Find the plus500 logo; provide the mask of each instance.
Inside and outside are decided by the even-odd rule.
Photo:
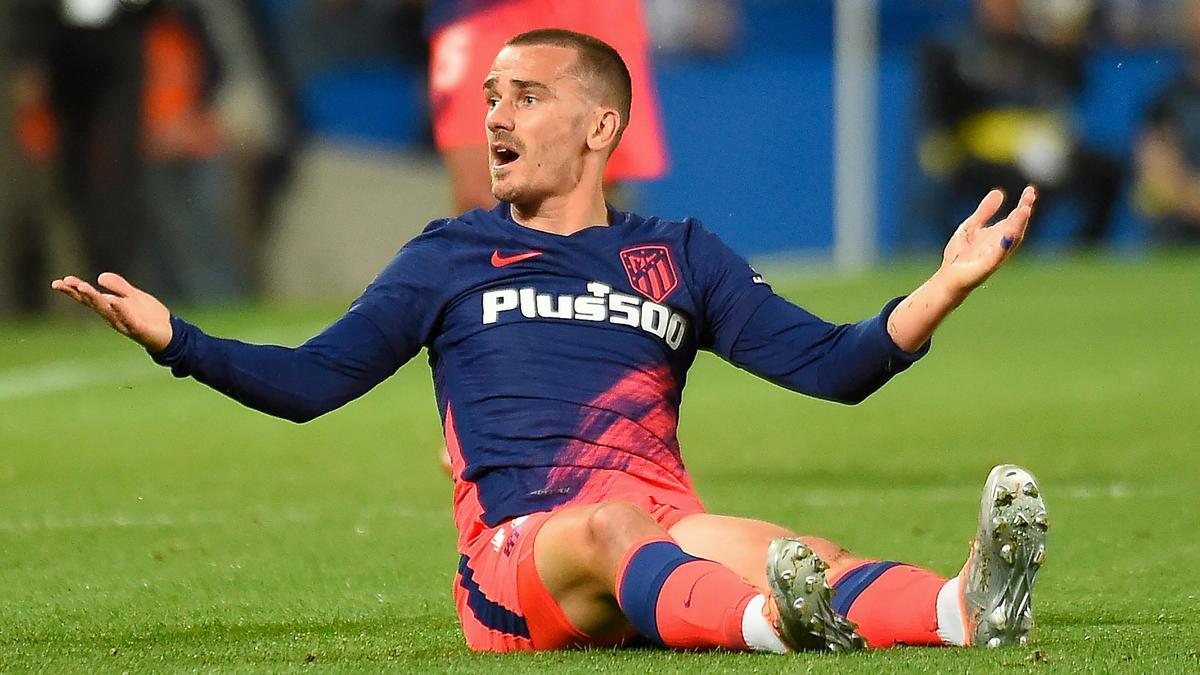
[[[637,328],[664,340],[672,350],[678,349],[687,333],[688,321],[685,316],[663,305],[635,296],[613,291],[610,286],[599,282],[592,282],[587,285],[588,295],[579,295],[538,293],[532,288],[490,290],[482,294],[482,323],[486,325],[495,324],[505,312],[517,311],[525,318],[540,318],[612,323]]]

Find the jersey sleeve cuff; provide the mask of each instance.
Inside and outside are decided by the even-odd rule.
[[[166,348],[157,353],[150,353],[152,360],[159,365],[170,367],[176,376],[183,376],[180,370],[193,340],[193,333],[200,331],[197,327],[172,314],[170,321],[172,330],[172,337]]]

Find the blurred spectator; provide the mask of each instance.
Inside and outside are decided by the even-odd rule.
[[[641,0],[606,0],[602,2],[564,2],[557,0],[429,0],[427,22],[430,35],[430,93],[435,142],[451,175],[455,212],[461,212],[475,208],[490,208],[495,202],[490,190],[489,157],[484,124],[486,109],[481,87],[493,60],[510,37],[537,28],[561,28],[585,33],[605,41],[620,53],[630,70],[633,87],[632,109],[628,128],[607,166],[606,183],[634,179],[652,179],[665,171],[666,156],[657,101],[649,63],[649,39]]]
[[[948,226],[958,222],[956,196],[978,194],[999,186],[1014,198],[1027,182],[1039,185],[1043,205],[1052,206],[1063,197],[1073,197],[1082,217],[1077,240],[1088,245],[1100,243],[1107,231],[1123,173],[1118,159],[1084,145],[1070,111],[1082,87],[1086,54],[1082,40],[1091,14],[1090,2],[1023,2],[1019,0],[975,0],[975,24],[949,41],[929,45],[922,59],[926,131],[920,142],[920,161],[925,172],[940,182],[946,194],[936,201],[945,211],[934,215],[934,222]]]
[[[1181,10],[1184,29],[1184,68],[1182,73],[1168,85],[1149,110],[1145,128],[1138,141],[1135,192],[1136,204],[1152,225],[1151,237],[1158,244],[1200,243],[1200,0],[1188,0]]]
[[[142,177],[140,94],[143,59],[142,47],[148,15],[140,5],[123,11],[117,0],[47,2],[43,0],[12,0],[9,6],[13,25],[21,28],[9,35],[15,70],[14,79],[22,104],[16,124],[23,148],[31,161],[54,161],[54,174],[72,219],[77,225],[84,255],[84,270],[93,275],[105,269],[126,269],[138,278],[152,278],[145,244],[150,227]]]
[[[148,202],[152,218],[151,241],[163,293],[187,301],[214,301],[238,298],[246,292],[245,274],[233,222],[232,173],[226,152],[226,140],[213,104],[220,75],[220,64],[202,17],[195,6],[178,0],[162,0],[153,6],[144,39],[145,58],[142,91],[143,138]]]
[[[0,294],[0,315],[16,312],[29,312],[40,308],[39,299],[46,297],[42,280],[47,276],[39,264],[43,259],[44,234],[31,203],[33,178],[31,169],[19,151],[16,133],[17,122],[28,96],[28,85],[18,82],[12,56],[5,47],[11,43],[15,26],[9,7],[0,8],[0,84],[12,86],[0,89],[0,269],[4,270],[0,283],[7,290]]]
[[[280,198],[290,179],[301,136],[294,84],[285,73],[280,52],[272,38],[262,3],[239,0],[193,0],[200,11],[221,65],[221,82],[213,101],[228,141],[227,150],[232,169],[236,229],[248,252],[243,258],[254,287],[261,276],[260,245],[270,232]]]
[[[22,147],[32,161],[50,163],[82,245],[87,275],[117,268],[178,300],[230,298],[245,289],[230,233],[228,173],[220,164],[224,138],[210,106],[217,79],[217,62],[195,8],[184,0],[13,0],[14,24],[21,26],[12,42],[23,105],[17,125]]]

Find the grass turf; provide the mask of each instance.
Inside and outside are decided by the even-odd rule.
[[[1180,672],[1200,670],[1198,446],[1200,267],[1193,256],[1143,260],[1023,259],[988,283],[940,332],[931,356],[861,406],[850,408],[796,397],[704,355],[694,368],[683,406],[681,435],[685,458],[711,511],[772,520],[839,541],[857,552],[957,572],[973,532],[979,486],[992,464],[1009,460],[1029,466],[1043,483],[1052,522],[1049,556],[1036,596],[1038,627],[1029,647],[996,650],[900,649],[838,657],[676,653],[635,650],[500,656],[471,654],[462,644],[449,593],[455,562],[448,481],[440,476],[433,453],[440,437],[426,365],[414,362],[363,399],[308,425],[296,426],[244,409],[194,382],[177,382],[95,321],[65,319],[0,327],[0,671],[252,670],[554,671],[593,670],[654,672],[731,670],[857,672],[904,670],[993,672],[1026,669]],[[923,267],[896,267],[858,279],[783,283],[780,289],[831,320],[858,319],[922,280]],[[328,305],[302,308],[248,307],[191,314],[210,332],[296,343],[340,311]]]

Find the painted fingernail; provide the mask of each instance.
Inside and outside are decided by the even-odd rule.
[[[1003,249],[1007,250],[1011,249],[1014,243],[1014,239],[1010,237],[1003,237],[1000,243]]]

